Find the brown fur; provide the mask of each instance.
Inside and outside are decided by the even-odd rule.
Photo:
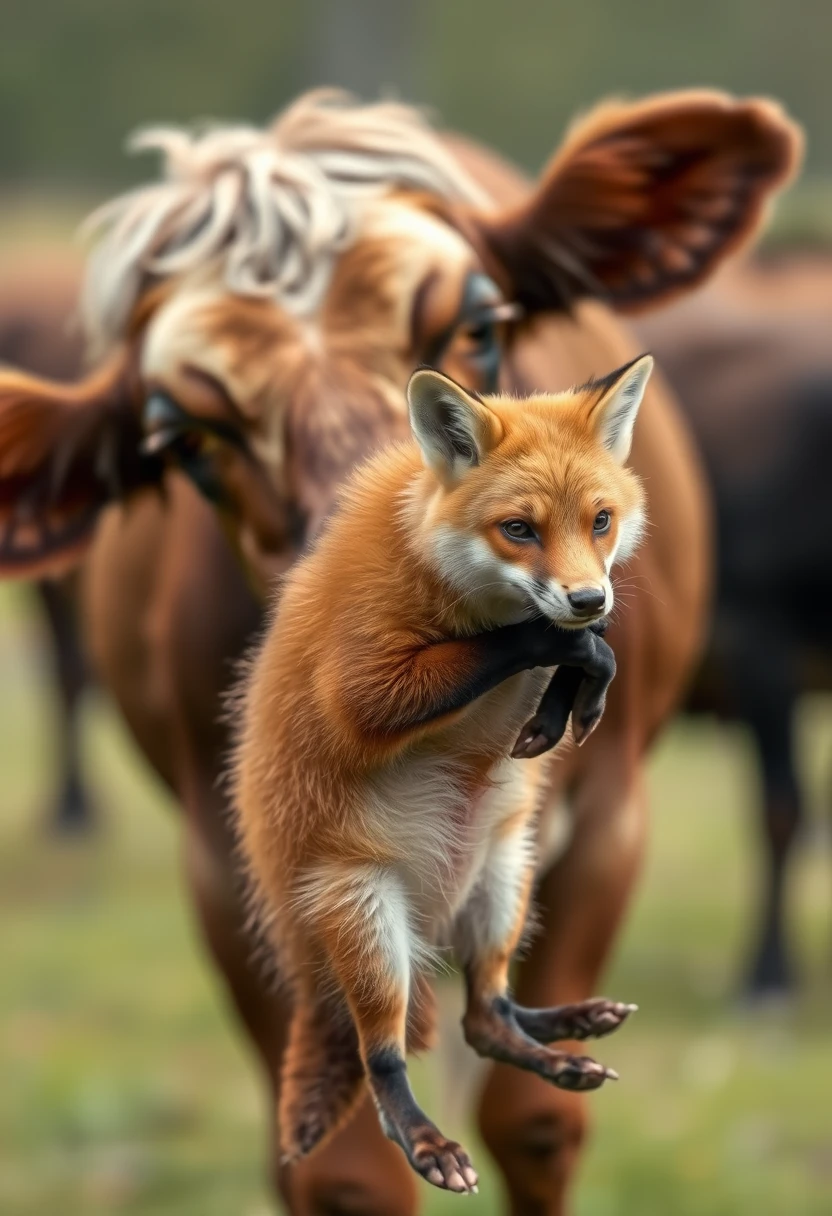
[[[539,191],[527,194],[528,232],[523,236],[517,174],[478,148],[466,163],[493,191],[496,204],[486,219],[467,207],[450,208],[449,225],[467,238],[467,253],[390,231],[386,257],[395,285],[368,293],[377,310],[361,316],[361,342],[352,342],[347,304],[332,315],[325,301],[309,329],[280,314],[279,324],[296,334],[293,358],[277,340],[267,360],[226,364],[221,341],[208,341],[196,307],[174,325],[171,302],[183,304],[190,284],[172,280],[132,339],[144,357],[155,330],[160,334],[156,362],[139,361],[145,392],[159,384],[197,416],[206,397],[182,376],[185,362],[214,377],[249,421],[244,432],[251,457],[233,457],[235,509],[231,532],[250,572],[284,566],[292,552],[273,548],[275,538],[314,536],[333,501],[341,471],[316,465],[317,442],[349,411],[349,460],[403,432],[403,384],[421,354],[409,330],[414,296],[431,272],[439,276],[421,332],[445,325],[470,269],[487,268],[507,297],[524,299],[528,317],[497,335],[502,353],[501,387],[520,392],[580,381],[637,353],[605,307],[587,294],[623,303],[660,301],[714,267],[727,248],[756,227],[765,199],[793,170],[798,139],[793,128],[768,104],[682,94],[645,103],[653,116],[644,128],[642,106],[606,112],[605,130],[619,129],[596,156],[592,137],[583,154],[579,127],[569,138],[575,162],[561,155]],[[178,794],[185,808],[187,872],[206,937],[276,1090],[287,1024],[286,999],[265,989],[242,944],[244,909],[239,903],[217,767],[227,741],[216,712],[230,677],[230,660],[244,650],[260,613],[215,514],[171,461],[163,501],[155,490],[140,490],[101,516],[88,567],[87,622],[101,672],[150,760]],[[554,769],[549,806],[568,793],[574,829],[566,853],[544,873],[540,890],[542,928],[518,977],[518,997],[533,1007],[584,998],[594,987],[637,872],[644,826],[642,757],[679,695],[699,644],[707,601],[708,549],[703,492],[690,445],[667,394],[656,383],[645,400],[631,464],[646,482],[653,531],[631,569],[630,601],[610,637],[620,666],[603,722],[587,746]],[[514,1206],[561,1213],[586,1118],[574,1097],[498,1067],[488,1081],[481,1109],[482,1129],[505,1174]],[[353,1121],[315,1158],[279,1175],[280,1185],[296,1215],[339,1206],[346,1187],[358,1211],[412,1213],[416,1200],[408,1171],[361,1105]],[[652,262],[649,250],[669,248],[683,211],[704,223],[709,240],[691,246],[695,269],[677,277],[664,255]],[[471,342],[455,351],[445,370],[475,390],[484,384]],[[331,285],[349,267],[356,295],[379,263],[362,255],[360,241],[337,263]],[[232,327],[249,303],[218,288],[213,306],[218,328]],[[629,190],[632,121],[650,163],[635,174],[644,190]],[[606,241],[617,233],[613,248],[636,250],[630,287],[622,284],[623,262]],[[579,215],[565,211],[559,180],[577,192]],[[580,216],[611,218],[612,228],[582,230]],[[561,235],[552,228],[559,216],[572,216]],[[651,288],[642,285],[639,267],[650,266]],[[512,207],[511,220],[498,218],[500,204]],[[96,504],[99,482],[92,482],[89,503]]]

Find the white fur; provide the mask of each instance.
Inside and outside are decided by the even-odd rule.
[[[646,354],[634,364],[599,406],[598,426],[600,440],[616,459],[623,464],[629,455],[635,422],[653,365],[653,358]]]
[[[462,963],[473,961],[503,947],[512,937],[525,910],[531,871],[534,865],[533,831],[531,823],[525,822],[514,832],[498,838],[491,843],[470,896],[457,918],[453,937],[456,954]]]
[[[488,198],[414,108],[392,103],[361,106],[336,89],[305,93],[265,129],[225,124],[192,130],[170,127],[142,131],[132,142],[133,149],[159,151],[163,157],[164,179],[118,197],[90,216],[86,229],[99,238],[89,261],[83,304],[85,327],[93,350],[104,349],[121,338],[137,299],[151,278],[190,273],[211,264],[219,264],[224,287],[235,293],[277,299],[298,315],[310,315],[321,301],[337,256],[355,240],[357,223],[366,202],[399,186],[483,206]]]
[[[296,908],[309,920],[321,906],[337,911],[344,931],[365,957],[382,961],[386,974],[407,999],[413,963],[425,953],[412,924],[412,912],[402,880],[392,867],[369,863],[346,867],[334,861],[306,872],[296,894]]]
[[[545,874],[557,860],[563,856],[569,846],[574,830],[574,809],[564,797],[553,804],[544,807],[539,818],[536,855],[536,870],[539,875]]]
[[[531,815],[540,798],[545,770],[545,760],[518,763],[507,758],[520,730],[537,705],[550,674],[544,671],[519,675],[476,701],[461,721],[446,728],[441,739],[415,745],[400,762],[391,763],[373,777],[364,794],[382,848],[400,859],[398,870],[405,885],[419,937],[432,945],[445,941],[450,925],[476,886],[483,871],[494,834],[504,822],[525,806]],[[492,768],[488,787],[474,799],[466,789],[466,756],[473,757],[479,749],[484,756],[503,756]]]
[[[624,561],[631,557],[641,543],[646,532],[647,524],[646,512],[641,507],[620,522],[616,547],[610,560],[610,566],[617,562]]]
[[[516,622],[529,615],[534,603],[533,583],[519,567],[500,558],[484,538],[443,523],[431,530],[434,558],[440,575],[446,583],[465,599],[466,605],[485,622],[495,625]]]
[[[461,790],[452,726],[444,755],[432,744],[414,748],[405,762],[394,762],[375,776],[364,791],[382,849],[394,860],[385,864],[362,863],[347,867],[335,860],[306,871],[294,894],[294,910],[313,927],[321,905],[337,913],[345,933],[363,955],[382,960],[385,972],[405,997],[413,971],[436,963],[438,947],[453,941],[465,961],[508,940],[521,916],[529,871],[533,866],[533,813],[540,799],[546,765],[541,760],[520,764],[507,758],[495,765],[487,791],[473,801]],[[538,700],[547,675],[513,680],[514,697],[489,693],[477,707],[485,747],[490,754],[496,737],[507,747]],[[527,822],[508,835],[501,835],[500,826],[525,808]],[[471,723],[466,723],[465,736],[471,735]]]

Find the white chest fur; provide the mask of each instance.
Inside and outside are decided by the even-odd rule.
[[[521,727],[534,712],[552,672],[536,670],[513,678],[477,700],[455,724],[418,745],[376,774],[366,790],[375,822],[380,825],[385,845],[397,859],[396,868],[402,876],[414,908],[429,939],[435,939],[463,905],[482,872],[494,842],[509,821],[525,812],[530,819],[540,798],[546,760],[516,761],[508,757]]]

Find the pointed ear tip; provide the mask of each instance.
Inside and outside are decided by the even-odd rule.
[[[416,368],[411,374],[408,380],[406,388],[406,395],[409,402],[413,393],[417,392],[432,382],[435,382],[439,375],[434,369],[426,366],[422,366]]]
[[[419,365],[411,374],[408,382],[408,386],[417,381],[421,381],[425,383],[432,382],[440,382],[444,384],[456,384],[453,380],[440,370],[430,365]]]
[[[646,382],[653,370],[655,365],[655,360],[653,354],[646,352],[636,358],[630,366],[629,374],[635,373],[640,380]]]

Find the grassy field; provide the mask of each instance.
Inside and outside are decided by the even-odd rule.
[[[226,1014],[216,979],[204,963],[179,880],[176,819],[132,752],[114,717],[98,699],[86,711],[86,759],[107,830],[96,843],[70,847],[45,843],[40,828],[49,788],[50,704],[26,591],[15,589],[0,596],[0,769],[4,780],[0,821],[0,1076],[0,1212],[14,1216],[265,1216],[273,1210],[264,1183],[262,1096],[251,1064]],[[754,874],[748,841],[755,784],[742,736],[710,725],[680,726],[670,733],[653,763],[654,829],[645,879],[605,990],[641,1004],[638,1018],[604,1048],[603,1059],[619,1068],[622,1082],[594,1097],[597,1133],[584,1165],[577,1216],[828,1216],[832,1211],[832,982],[832,860],[820,826],[832,736],[829,706],[807,705],[801,733],[814,804],[820,808],[801,863],[794,919],[805,982],[804,998],[792,1008],[742,1014],[733,998]],[[466,1213],[499,1211],[499,1186],[487,1169],[479,1198],[466,1201]],[[456,1211],[461,1201],[424,1190],[427,1213]],[[436,1091],[438,1078],[429,1070],[422,1082]]]

